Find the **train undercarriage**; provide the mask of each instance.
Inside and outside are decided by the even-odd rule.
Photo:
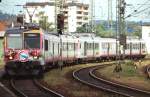
[[[43,74],[43,68],[39,61],[30,61],[26,62],[7,62],[5,65],[5,70],[6,74],[10,75],[11,76],[23,76],[30,75],[34,75],[38,76]]]

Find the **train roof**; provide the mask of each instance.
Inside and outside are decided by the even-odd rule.
[[[26,31],[29,31],[27,29],[23,29],[19,27],[20,28],[10,28],[5,31],[5,34],[20,34]]]

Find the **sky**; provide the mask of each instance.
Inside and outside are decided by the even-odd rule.
[[[126,2],[128,6],[126,6],[126,8],[125,17],[132,13],[134,14],[130,18],[126,18],[126,20],[144,21],[150,21],[150,8],[147,7],[150,7],[150,0],[125,0],[125,2]],[[49,1],[47,0],[2,0],[2,2],[0,4],[0,11],[1,11],[5,13],[13,14],[17,14],[20,12],[18,11],[23,11],[22,6],[15,6],[18,5],[22,5],[26,3],[26,2],[30,2],[45,1]],[[95,19],[107,20],[108,18],[108,0],[94,0],[95,4]],[[117,19],[116,18],[116,0],[112,0],[113,6],[112,10],[113,12],[112,11],[113,20]],[[140,14],[134,15],[135,13],[132,12],[134,12],[134,10],[141,11]],[[80,0],[84,3],[88,3],[91,1],[89,0]],[[147,9],[143,11],[142,11],[143,9]]]

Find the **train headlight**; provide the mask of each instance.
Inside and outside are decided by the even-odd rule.
[[[33,56],[33,59],[38,59],[38,57],[37,56]]]
[[[12,60],[14,58],[11,56],[9,56],[9,59]]]
[[[38,59],[40,56],[40,52],[37,50],[33,50],[29,52],[31,53],[30,54],[33,58],[34,59]]]
[[[5,56],[10,60],[14,59],[16,54],[16,52],[12,49],[8,50],[6,53],[5,51]]]

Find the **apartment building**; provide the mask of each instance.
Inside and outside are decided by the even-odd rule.
[[[77,27],[81,27],[84,24],[89,22],[89,6],[88,4],[84,4],[77,1],[73,2],[70,2],[73,0],[67,0],[67,1],[64,5],[63,9],[60,10],[63,11],[65,17],[64,24],[65,28],[64,26],[64,32],[75,32],[77,28]],[[30,22],[30,17],[32,17],[32,21],[37,22],[38,24],[39,20],[39,17],[40,19],[39,14],[40,12],[44,12],[44,16],[47,16],[48,18],[48,22],[49,22],[53,23],[53,27],[57,27],[55,26],[56,20],[56,13],[60,12],[58,11],[59,9],[55,7],[56,5],[55,3],[51,1],[52,2],[32,2],[26,3],[25,14],[25,18],[26,22]],[[27,10],[28,8],[28,12]]]

